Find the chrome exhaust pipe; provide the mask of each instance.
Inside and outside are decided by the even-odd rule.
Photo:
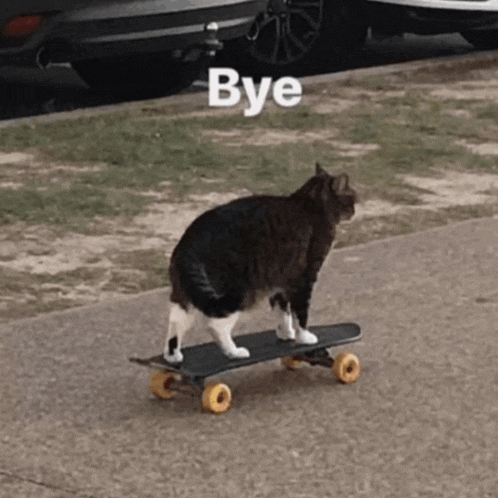
[[[50,60],[48,52],[45,47],[41,47],[38,51],[35,58],[36,62],[36,65],[41,69],[47,69],[48,65],[50,64]]]

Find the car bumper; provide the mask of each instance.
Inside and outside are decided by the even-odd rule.
[[[197,8],[177,10],[152,11],[145,16],[143,12],[109,6],[98,9],[89,8],[70,12],[49,13],[42,28],[21,44],[16,44],[0,39],[0,65],[12,64],[33,65],[39,63],[39,56],[42,51],[49,62],[69,62],[78,60],[122,56],[140,53],[180,50],[204,45],[210,36],[205,27],[214,22],[217,26],[216,40],[227,40],[245,35],[253,22],[256,15],[265,9],[267,0],[213,0],[211,7],[208,1],[204,0]],[[144,2],[151,4],[159,4],[167,2]],[[141,2],[129,2],[132,6]]]
[[[479,29],[498,29],[498,0],[476,0],[469,1],[461,0],[377,0],[368,2],[369,16],[373,29],[377,28],[382,31],[396,33],[410,32],[420,34],[433,34],[457,32]]]

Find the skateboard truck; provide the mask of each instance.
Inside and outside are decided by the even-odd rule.
[[[319,365],[327,368],[331,368],[334,363],[334,359],[330,355],[326,348],[322,348],[320,349],[294,356],[293,359],[300,361],[304,361],[313,366]]]
[[[206,376],[201,376],[191,375],[183,373],[181,369],[182,365],[181,363],[176,364],[168,363],[164,360],[161,361],[161,358],[156,356],[151,358],[144,359],[130,356],[129,361],[155,370],[161,369],[158,373],[171,373],[167,378],[169,382],[168,386],[171,387],[173,383],[183,385],[190,385],[202,391],[204,387]],[[177,381],[176,377],[180,377],[180,382]],[[175,391],[179,391],[182,389],[175,389]]]

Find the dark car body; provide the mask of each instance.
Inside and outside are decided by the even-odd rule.
[[[204,44],[211,36],[205,29],[211,23],[216,23],[217,30],[215,36],[219,41],[245,35],[258,12],[265,8],[266,0],[47,0],[3,1],[0,10],[0,64],[30,64],[50,62],[70,62],[80,60],[109,58],[131,54],[173,51]]]

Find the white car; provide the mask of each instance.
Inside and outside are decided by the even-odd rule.
[[[470,43],[480,49],[498,49],[498,0],[376,0],[369,2],[369,11],[373,16],[372,24],[373,28],[387,34],[408,32],[418,34],[436,34],[458,32]]]
[[[83,79],[92,87],[123,91],[139,89],[153,89],[168,93],[187,85],[198,75],[206,54],[214,52],[222,47],[221,41],[242,36],[247,33],[257,14],[266,8],[266,0],[14,0],[3,0],[0,9],[0,65],[37,65],[42,67],[52,62],[70,62]]]
[[[373,31],[391,35],[404,33],[433,34],[459,32],[471,43],[481,49],[498,49],[498,0],[269,0],[267,9],[258,16],[249,33],[229,46],[230,52],[223,52],[220,56],[230,59],[241,72],[250,72],[262,74],[297,74],[307,65],[314,66],[324,60],[341,61],[363,46],[369,26]]]

